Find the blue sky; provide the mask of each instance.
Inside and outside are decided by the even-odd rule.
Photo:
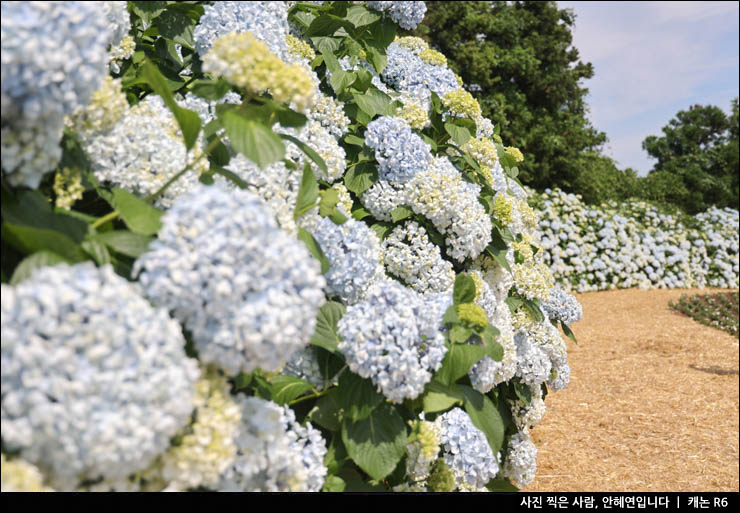
[[[577,16],[573,43],[579,51],[581,60],[594,64],[595,76],[581,83],[590,91],[587,97],[592,124],[610,138],[603,152],[614,158],[620,168],[631,167],[644,176],[652,167],[654,162],[640,146],[647,135],[662,135],[661,130],[677,112],[695,104],[713,104],[729,112],[731,99],[738,95],[739,2],[588,2],[558,1],[560,7],[573,8]]]

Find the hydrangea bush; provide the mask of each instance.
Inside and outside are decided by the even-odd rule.
[[[424,20],[424,2],[223,2],[198,4],[167,2],[46,3],[2,2],[2,489],[126,491],[197,490],[252,491],[510,491],[535,479],[537,450],[528,433],[544,416],[546,393],[566,387],[570,377],[564,333],[583,315],[577,300],[556,286],[538,237],[538,218],[517,178],[522,152],[508,146],[438,51],[402,33]]]
[[[565,290],[586,291],[635,287],[647,288],[695,288],[712,287],[737,288],[739,274],[739,219],[737,210],[713,208],[691,217],[677,213],[666,212],[646,202],[632,201],[621,203],[612,202],[598,206],[584,204],[578,195],[564,193],[556,189],[530,195],[530,202],[540,215],[539,240],[544,252],[544,261],[549,265],[555,279]]]

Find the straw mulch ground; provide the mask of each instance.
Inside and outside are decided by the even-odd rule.
[[[584,310],[584,319],[573,326],[580,345],[569,342],[569,359],[572,370],[570,384],[566,390],[548,395],[546,401],[548,410],[542,422],[533,429],[532,437],[539,450],[537,476],[525,491],[738,491],[738,402],[738,339],[717,329],[704,326],[668,308],[668,302],[691,290],[662,290],[646,291],[632,289],[579,294]]]

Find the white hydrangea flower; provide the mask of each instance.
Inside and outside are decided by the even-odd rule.
[[[268,371],[279,370],[293,352],[306,345],[314,330],[316,314],[325,301],[323,290],[325,283],[317,261],[311,257],[304,244],[278,228],[273,214],[256,195],[246,190],[227,190],[221,186],[200,186],[189,194],[178,199],[163,217],[159,237],[135,263],[134,270],[147,296],[156,304],[169,308],[192,334],[202,362],[216,364],[230,374],[249,372],[258,367]]]
[[[112,36],[103,9],[103,4],[94,2],[2,2],[0,29],[2,33],[1,90],[2,126],[0,130],[0,144],[2,151],[2,167],[8,181],[13,186],[23,185],[36,189],[44,173],[54,168],[63,154],[59,144],[63,134],[64,116],[87,104],[88,100],[106,75],[107,49]]]
[[[187,151],[178,124],[160,96],[150,95],[130,109],[110,128],[83,138],[83,146],[90,159],[91,165],[97,179],[102,182],[109,182],[132,192],[144,195],[152,194],[161,188],[166,182],[191,163],[196,162],[195,166],[167,188],[164,194],[157,198],[156,205],[168,208],[175,198],[193,189],[198,183],[198,175],[209,168],[208,159],[199,157],[203,154],[199,144]]]
[[[195,361],[185,357],[181,327],[162,309],[154,309],[137,291],[136,287],[114,273],[112,267],[95,268],[90,262],[73,266],[61,265],[39,269],[28,279],[15,287],[2,286],[2,411],[3,441],[10,449],[21,449],[24,458],[40,466],[51,478],[52,485],[60,489],[73,489],[79,479],[124,477],[144,468],[169,446],[169,438],[188,421],[193,405],[194,386],[199,374]]]
[[[3,492],[47,492],[53,490],[43,484],[43,476],[37,467],[27,462],[20,459],[7,460],[5,454],[2,454],[0,464],[0,487]]]
[[[536,472],[536,467],[537,449],[530,437],[528,431],[521,431],[512,436],[509,442],[505,462],[503,468],[503,475],[513,480],[523,486],[530,484],[534,479]]]
[[[531,391],[531,399],[529,405],[518,399],[511,404],[511,409],[512,417],[517,427],[521,431],[526,431],[538,424],[544,416],[546,408],[541,387],[534,387]]]

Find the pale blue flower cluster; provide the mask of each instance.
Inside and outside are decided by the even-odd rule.
[[[44,173],[53,169],[60,160],[62,152],[59,143],[62,137],[65,116],[86,105],[91,95],[100,85],[107,71],[108,56],[107,51],[111,36],[102,4],[94,2],[2,2],[0,27],[2,54],[0,73],[1,106],[2,112],[1,139],[2,169],[12,186],[24,185],[33,188],[37,187]]]
[[[396,226],[382,242],[383,262],[389,273],[400,278],[411,288],[423,294],[429,292],[442,292],[451,290],[455,278],[455,274],[451,263],[442,258],[440,248],[432,243],[429,239],[426,230],[416,222],[410,221],[404,224]]]
[[[181,328],[163,309],[153,308],[139,293],[135,285],[118,276],[109,265],[98,269],[90,262],[69,266],[65,264],[37,269],[27,280],[14,287],[2,284],[2,443],[11,450],[20,450],[24,458],[36,464],[45,472],[56,490],[73,490],[79,480],[100,478],[115,479],[142,470],[170,445],[170,438],[189,421],[199,373],[196,362],[185,355]]]
[[[424,1],[370,1],[366,4],[372,9],[382,11],[388,14],[394,22],[403,28],[409,30],[414,30],[423,20],[427,9]]]
[[[337,295],[345,304],[353,304],[361,300],[372,284],[380,278],[384,277],[383,269],[380,263],[380,243],[376,234],[366,224],[351,218],[341,225],[337,225],[330,218],[321,218],[311,233],[320,245],[330,264],[330,268],[325,274],[328,292]]]
[[[126,1],[104,1],[102,7],[108,23],[108,30],[110,33],[110,44],[114,46],[118,45],[129,32],[131,27],[129,14]]]
[[[280,369],[293,352],[306,345],[314,330],[317,311],[324,302],[324,280],[317,261],[311,257],[304,244],[278,228],[272,213],[253,192],[242,190],[229,190],[217,185],[209,187],[200,185],[188,194],[177,199],[163,217],[159,237],[135,263],[134,270],[146,294],[155,304],[168,308],[192,334],[202,362],[216,364],[230,374],[249,372],[258,367],[270,372]]]
[[[556,287],[550,290],[550,296],[549,300],[541,303],[541,307],[551,320],[559,320],[568,325],[578,321],[583,317],[583,312],[582,307],[576,298],[572,295],[565,292],[559,288]]]
[[[288,48],[286,40],[289,30],[287,19],[287,5],[283,2],[260,1],[248,2],[224,1],[205,6],[205,10],[193,32],[195,48],[199,55],[204,56],[210,49],[218,38],[232,32],[241,33],[250,32],[256,38],[264,42],[270,50],[284,60],[288,60]]]
[[[430,146],[414,133],[408,125],[401,119],[388,116],[383,116],[369,123],[365,137],[365,144],[375,150],[375,157],[379,165],[379,179],[400,183],[405,183],[426,169],[432,159]]]
[[[711,210],[694,216],[693,220],[684,220],[676,214],[668,214],[645,202],[634,201],[618,204],[614,202],[599,206],[588,206],[576,195],[547,190],[542,194],[533,194],[529,200],[540,215],[539,238],[544,251],[544,260],[549,265],[556,280],[566,290],[586,291],[634,287],[649,288],[685,288],[710,286],[723,287],[737,287],[739,274],[738,257],[738,210]]]
[[[299,425],[290,409],[256,397],[247,397],[241,395],[234,397],[241,409],[242,418],[236,438],[237,453],[234,459],[221,475],[216,489],[221,491],[242,492],[300,492],[320,490],[327,471],[323,464],[323,458],[326,453],[326,446],[318,431],[308,424],[304,427]]]
[[[444,336],[440,333],[441,319],[446,307],[442,301],[427,301],[424,297],[394,281],[380,281],[370,289],[364,301],[350,306],[338,324],[338,333],[342,339],[337,348],[344,354],[351,371],[365,378],[370,378],[383,394],[393,402],[400,403],[406,398],[415,398],[422,392],[425,384],[431,380],[433,374],[440,366],[446,352]]]
[[[503,475],[518,483],[522,486],[526,486],[533,481],[536,473],[536,467],[537,449],[530,437],[528,432],[518,432],[510,438],[503,467]]]
[[[500,454],[494,455],[484,433],[475,427],[467,413],[461,409],[456,407],[440,416],[435,420],[435,424],[439,431],[440,446],[442,447],[444,461],[455,475],[459,489],[465,490],[478,491],[483,489],[486,484],[499,473]]]
[[[429,100],[432,91],[439,96],[461,88],[455,74],[447,67],[424,62],[421,58],[410,49],[394,41],[387,49],[387,64],[381,73],[382,79],[389,85],[401,92],[409,93],[423,101]]]

